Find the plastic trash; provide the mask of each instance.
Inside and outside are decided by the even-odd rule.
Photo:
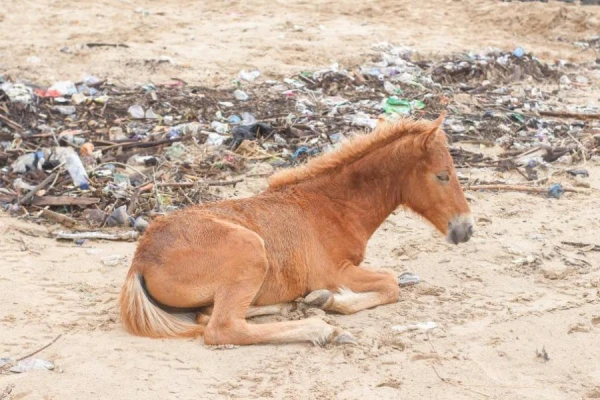
[[[36,152],[25,154],[19,157],[12,165],[12,171],[16,173],[24,173],[31,170],[41,170],[43,165],[45,161],[45,155],[43,151],[36,151]]]
[[[553,184],[548,190],[548,197],[553,198],[559,199],[565,191],[561,184]]]
[[[227,118],[228,122],[232,124],[238,124],[242,122],[242,118],[241,118],[237,115],[231,115],[231,116]]]
[[[72,115],[76,113],[77,111],[78,110],[74,107],[76,106],[54,106],[54,109],[63,115]]]
[[[74,83],[69,81],[60,81],[62,82],[57,82],[52,85],[48,90],[49,91],[54,91],[58,92],[62,96],[70,96],[74,94],[78,93],[77,89]]]
[[[106,219],[106,214],[104,211],[97,209],[87,209],[82,212],[83,217],[90,226],[99,226],[103,224],[105,217]]]
[[[6,94],[11,102],[23,103],[26,104],[30,103],[33,97],[33,93],[30,88],[22,84],[14,84],[7,82],[0,85],[0,89]]]
[[[142,233],[146,231],[149,225],[149,224],[142,216],[136,218],[134,223],[134,227],[137,231]]]
[[[211,126],[217,133],[221,134],[225,134],[227,133],[229,129],[228,124],[221,123],[217,121],[213,121],[211,124]]]
[[[21,178],[18,178],[13,181],[13,186],[17,191],[18,192],[29,191],[33,190],[36,186],[27,183],[22,180]]]
[[[589,171],[585,169],[570,169],[572,170],[567,170],[566,172],[573,176],[576,176],[589,177]]]
[[[128,108],[128,114],[129,114],[131,118],[138,119],[143,119],[145,115],[145,113],[141,105],[133,105]]]
[[[122,255],[110,255],[112,256],[103,257],[101,261],[103,265],[108,266],[116,266],[120,264],[125,261],[126,261],[126,257]]]
[[[424,331],[428,331],[434,329],[438,327],[437,323],[436,323],[432,321],[426,321],[428,322],[423,322],[414,324],[402,325],[398,325],[392,326],[392,330],[396,332],[402,332],[418,330]]]
[[[55,366],[52,362],[44,359],[34,358],[28,358],[30,359],[23,360],[19,362],[9,370],[12,372],[17,373],[22,373],[27,372],[33,370],[54,370]]]
[[[241,113],[242,123],[244,125],[249,125],[253,124],[257,122],[256,118],[251,114],[248,112],[243,112]]]
[[[72,95],[71,99],[72,103],[78,105],[84,103],[87,99],[87,98],[84,94],[80,93],[75,93],[77,94]]]
[[[154,112],[152,108],[149,108],[145,113],[145,118],[148,119],[157,119],[158,117],[158,115]]]
[[[220,146],[224,143],[227,138],[228,137],[215,133],[209,133],[206,143],[207,144],[213,146]]]
[[[123,140],[127,139],[127,135],[124,133],[122,128],[117,126],[113,127],[111,127],[108,132],[110,142],[111,141],[116,141]]]
[[[239,101],[247,101],[249,98],[248,94],[245,92],[241,90],[238,89],[234,91],[234,97]]]
[[[388,81],[385,81],[384,84],[384,89],[387,93],[391,95],[395,95],[402,94],[402,90],[392,83]]]
[[[420,278],[416,275],[412,273],[408,272],[403,272],[398,278],[399,286],[402,287],[415,285],[419,283],[420,283]]]
[[[146,156],[134,155],[127,160],[127,164],[130,165],[136,165],[149,167],[158,165],[160,161],[157,157],[153,156]]]
[[[571,81],[568,76],[564,75],[562,76],[561,76],[559,80],[560,84],[565,85],[570,85],[571,83]]]
[[[114,210],[109,216],[107,220],[106,219],[106,224],[111,227],[118,226],[128,226],[129,222],[129,217],[127,213],[127,206],[123,205]]]
[[[411,105],[409,100],[404,99],[400,99],[394,96],[393,96],[386,99],[383,108],[386,114],[390,114],[394,113],[399,114],[409,115],[412,109]]]
[[[177,143],[174,143],[169,147],[165,149],[164,153],[167,158],[172,161],[172,160],[176,160],[180,159],[185,155],[186,149],[185,145],[184,144],[180,142],[175,142]]]
[[[513,51],[513,55],[518,58],[520,58],[524,56],[525,55],[525,51],[522,46],[521,48],[520,46]]]
[[[65,156],[65,159],[67,170],[75,186],[83,190],[89,190],[89,183],[88,185],[89,178],[86,171],[84,166],[79,157],[76,153],[71,152]]]
[[[234,150],[245,140],[253,140],[261,136],[266,136],[270,134],[274,129],[269,125],[264,123],[255,123],[251,125],[243,125],[235,127],[232,133],[233,137],[232,147]]]
[[[239,78],[243,80],[251,82],[257,79],[260,75],[260,71],[256,70],[252,71],[248,71],[242,70],[239,74]]]
[[[305,146],[300,146],[290,157],[291,160],[294,160],[303,155],[307,155],[309,156],[318,154],[318,149],[312,149]]]

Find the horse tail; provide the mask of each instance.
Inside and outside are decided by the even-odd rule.
[[[194,323],[192,319],[185,319],[167,312],[162,309],[151,300],[142,282],[142,275],[136,272],[130,271],[122,288],[120,296],[120,308],[121,320],[126,330],[135,335],[157,338],[176,337],[195,337],[203,335],[205,327]]]

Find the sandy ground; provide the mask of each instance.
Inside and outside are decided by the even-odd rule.
[[[274,398],[297,399],[600,399],[600,253],[589,248],[577,249],[561,242],[599,243],[598,195],[568,194],[558,200],[518,193],[469,193],[469,197],[477,222],[477,233],[470,243],[457,247],[449,245],[416,216],[400,211],[388,219],[369,244],[367,264],[417,273],[424,282],[402,290],[400,302],[349,316],[327,315],[325,319],[354,333],[359,345],[317,347],[306,344],[219,349],[204,347],[200,340],[151,340],[127,335],[119,325],[116,298],[136,244],[87,242],[81,247],[47,238],[47,229],[0,214],[0,357],[19,357],[35,351],[62,333],[61,339],[38,355],[56,363],[57,371],[0,375],[0,400],[5,386],[14,385],[10,399],[153,399]],[[492,47],[510,49],[519,43],[544,58],[593,59],[596,55],[575,49],[569,42],[598,33],[600,9],[559,4],[501,3],[490,1],[310,1],[200,2],[179,0],[168,2],[132,0],[119,2],[31,1],[4,0],[0,14],[0,68],[11,75],[42,83],[62,79],[79,79],[84,72],[128,83],[177,77],[196,83],[226,85],[241,69],[258,68],[271,77],[339,62],[347,65],[366,59],[372,43],[384,40],[408,45],[425,54]],[[428,332],[394,333],[391,326],[433,321],[440,327]],[[228,196],[248,196],[265,187],[264,180],[250,179]],[[600,190],[600,164],[588,161],[592,189]],[[126,43],[130,48],[90,48],[78,46],[89,42]],[[118,266],[104,266],[100,260],[115,253],[128,258]],[[493,178],[493,171],[471,170],[462,173]],[[162,56],[172,57],[177,64],[148,62]],[[546,349],[548,361],[535,354]],[[257,322],[281,319],[285,317],[265,317]],[[503,176],[518,182],[519,176]]]
[[[338,62],[347,66],[364,60],[372,45],[383,41],[408,45],[420,52],[438,54],[468,49],[477,51],[491,46],[510,51],[518,45],[536,52],[537,56],[550,61],[556,58],[578,60],[593,57],[589,52],[582,53],[573,48],[572,42],[600,32],[600,7],[582,7],[558,2],[542,3],[505,3],[489,0],[430,0],[419,2],[408,0],[329,1],[310,0],[198,1],[193,0],[159,1],[154,0],[94,1],[60,0],[3,0],[0,10],[0,69],[16,77],[48,84],[64,79],[79,80],[86,73],[128,84],[152,81],[157,84],[174,77],[198,84],[227,85],[243,69],[257,68],[263,72],[262,79],[277,77]],[[88,43],[121,44],[129,47],[87,47]]]

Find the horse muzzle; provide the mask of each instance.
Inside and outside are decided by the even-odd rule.
[[[473,220],[470,215],[462,215],[452,219],[449,223],[448,226],[447,238],[448,242],[458,245],[460,243],[464,243],[470,240],[473,235],[474,231]]]

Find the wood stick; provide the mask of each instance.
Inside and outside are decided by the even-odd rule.
[[[156,183],[155,186],[161,188],[172,187],[181,188],[192,187],[203,184],[209,186],[226,186],[231,185],[235,186],[236,184],[245,181],[242,177],[237,179],[229,180],[212,180],[196,182],[172,182]]]
[[[42,215],[47,218],[55,221],[67,227],[71,227],[75,225],[76,225],[76,221],[73,219],[63,214],[58,213],[47,209],[43,209],[42,211]]]
[[[44,188],[50,184],[54,179],[56,175],[56,173],[52,173],[52,174],[48,176],[40,183],[36,186],[29,192],[22,197],[18,202],[18,204],[27,204],[34,195],[40,190]]]
[[[234,186],[238,183],[242,182],[245,180],[242,178],[237,178],[239,179],[234,179],[229,181],[223,180],[209,181],[205,181],[201,183],[208,185],[209,186],[225,186],[230,185]]]
[[[94,239],[101,240],[117,240],[127,241],[136,239],[140,235],[135,231],[130,231],[126,232],[113,234],[98,232],[79,232],[73,233],[63,232],[59,232],[55,235],[57,240],[68,240],[87,239],[94,240]]]
[[[466,186],[466,189],[471,190],[488,190],[511,191],[523,192],[534,193],[547,193],[549,188],[532,187],[528,186],[510,185],[497,185],[480,185]],[[586,193],[580,190],[569,188],[563,188],[564,192],[581,193]]]
[[[569,112],[565,111],[539,111],[539,114],[543,116],[548,116],[565,118],[588,119],[600,119],[600,114],[596,113],[597,114],[574,113]]]
[[[62,334],[60,334],[55,338],[51,341],[51,342],[39,349],[25,356],[21,357],[16,360],[16,362],[19,362],[31,357],[46,349],[56,342],[61,336],[62,338]]]
[[[122,143],[116,144],[99,149],[105,151],[110,150],[114,148],[122,147],[123,150],[133,148],[146,148],[159,146],[161,145],[174,143],[183,141],[188,139],[192,137],[191,134],[190,136],[174,138],[175,139],[167,139],[155,141],[147,142],[132,142]]]
[[[60,206],[67,205],[86,206],[96,204],[100,202],[101,198],[87,197],[81,197],[59,196],[45,196],[43,197],[34,197],[31,204],[39,206]]]
[[[579,242],[563,241],[561,241],[561,243],[567,245],[579,248],[590,247],[592,251],[600,251],[600,245],[590,244],[583,243]]]
[[[152,182],[142,186],[137,189],[132,196],[130,200],[129,204],[127,208],[127,214],[129,215],[133,215],[135,211],[135,206],[136,208],[138,198],[141,193],[150,190],[152,190],[153,186]]]
[[[2,115],[0,115],[0,120],[1,120],[7,124],[10,127],[16,130],[23,130],[23,126],[13,121],[7,117]]]

